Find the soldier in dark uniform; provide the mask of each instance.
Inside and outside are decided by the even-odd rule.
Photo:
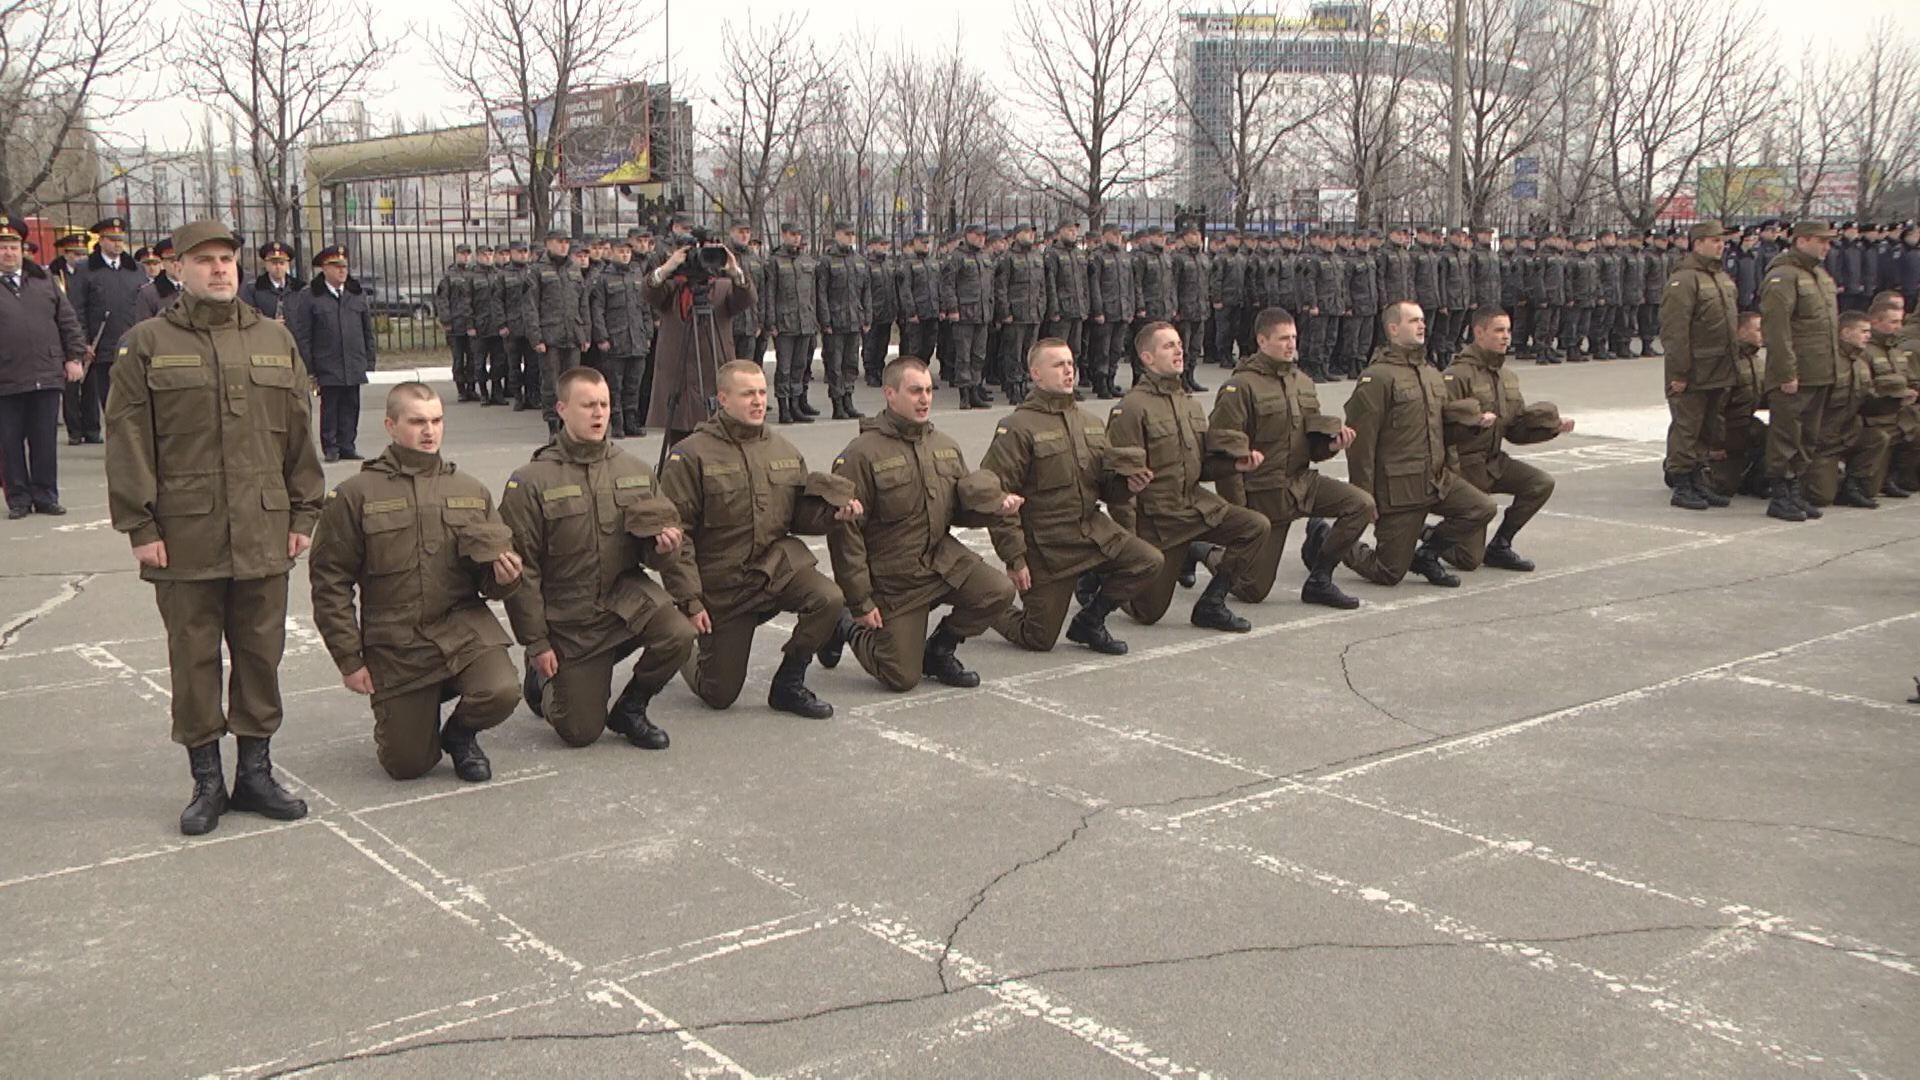
[[[292,252],[289,246],[279,241],[271,241],[257,249],[264,268],[255,280],[241,287],[241,300],[252,306],[265,317],[284,323],[286,319],[285,308],[295,294],[302,289],[301,283],[290,275]]]
[[[1371,351],[1380,308],[1379,267],[1375,252],[1368,248],[1374,238],[1362,236],[1348,262],[1345,279],[1348,314],[1343,318],[1342,349],[1334,374],[1343,379],[1356,377]]]
[[[1418,306],[1404,303],[1391,306],[1382,316],[1387,337],[1346,403],[1347,424],[1356,432],[1346,452],[1351,484],[1372,496],[1376,506],[1375,547],[1357,543],[1345,560],[1350,569],[1377,585],[1396,585],[1411,568],[1432,584],[1457,588],[1460,580],[1443,566],[1442,556],[1490,522],[1498,511],[1494,503],[1459,475],[1443,434],[1444,410],[1449,397],[1443,377],[1424,363],[1425,318]],[[1430,529],[1425,522],[1430,513],[1443,519]]]
[[[1470,309],[1466,334],[1470,338],[1472,334],[1470,316],[1474,309],[1499,307],[1510,312],[1504,295],[1503,262],[1500,252],[1494,248],[1492,229],[1481,227],[1475,231],[1469,256],[1471,265],[1473,305]]]
[[[904,320],[904,299],[899,289],[899,277],[887,238],[876,235],[868,237],[866,255],[869,272],[868,292],[870,304],[868,325],[862,345],[862,360],[866,384],[870,387],[880,387],[880,373],[887,361],[896,325]],[[903,349],[907,339],[901,338]]]
[[[766,261],[754,248],[751,222],[736,218],[729,227],[728,245],[742,271],[752,280],[761,303],[734,316],[731,331],[734,357],[759,362],[762,354],[760,342],[762,332],[761,317],[766,300],[769,296]]]
[[[1600,264],[1594,253],[1594,241],[1591,235],[1581,235],[1575,238],[1575,249],[1567,264],[1567,310],[1571,324],[1571,334],[1563,332],[1562,346],[1568,353],[1567,359],[1572,362],[1585,362],[1594,358],[1602,347],[1603,333],[1597,329],[1600,306]],[[1563,319],[1563,331],[1569,328]]]
[[[272,777],[269,744],[283,717],[277,672],[284,652],[289,570],[309,546],[326,486],[310,426],[306,371],[288,329],[238,302],[238,240],[220,223],[199,220],[176,231],[174,239],[183,256],[183,301],[129,332],[118,347],[107,417],[107,480],[113,527],[128,536],[143,579],[152,582],[166,632],[171,670],[173,740],[188,748],[195,795],[181,817],[181,830],[190,836],[209,832],[227,810],[256,812],[280,820],[298,819],[308,810]],[[229,730],[238,737],[239,763],[230,797],[222,774],[219,741]],[[223,643],[227,658],[228,707],[222,710]]]
[[[590,333],[584,282],[570,255],[571,240],[563,230],[553,229],[545,235],[545,259],[531,266],[528,305],[531,313],[532,347],[541,362],[543,412],[551,432],[558,430],[556,382],[559,373],[580,366],[581,351]]]
[[[1872,294],[1872,284],[1868,277],[1867,259],[1856,222],[1846,221],[1841,224],[1840,239],[1832,247],[1826,261],[1829,271],[1835,282],[1841,311],[1864,311]]]
[[[63,388],[81,381],[86,350],[77,315],[53,275],[27,257],[29,226],[24,219],[0,211],[0,345],[0,485],[5,487],[9,521],[33,514],[64,515],[67,511],[59,502],[57,432]]]
[[[1231,504],[1200,484],[1259,468],[1265,456],[1250,446],[1243,430],[1211,430],[1206,414],[1184,386],[1180,376],[1185,360],[1180,338],[1172,326],[1162,323],[1146,326],[1135,345],[1146,374],[1111,411],[1106,430],[1113,447],[1144,449],[1152,477],[1130,506],[1113,506],[1116,520],[1162,552],[1163,568],[1122,610],[1145,625],[1157,622],[1169,607],[1178,577],[1193,563],[1205,562],[1213,577],[1192,610],[1190,622],[1199,627],[1241,634],[1252,626],[1226,606],[1229,591],[1243,579],[1269,531],[1267,520],[1251,510]]]
[[[531,304],[532,268],[529,263],[529,245],[524,241],[514,241],[509,248],[510,263],[500,272],[499,291],[508,331],[504,341],[506,357],[508,390],[514,400],[513,407],[516,412],[542,406],[542,382],[539,356],[533,351],[532,342],[537,335],[538,323],[537,313]]]
[[[1271,530],[1233,590],[1236,597],[1253,603],[1266,599],[1274,583],[1291,521],[1310,518],[1301,555],[1309,574],[1301,592],[1301,601],[1342,609],[1356,608],[1359,602],[1339,589],[1330,576],[1375,517],[1373,499],[1349,484],[1317,473],[1311,466],[1342,452],[1355,434],[1335,418],[1321,414],[1315,384],[1297,368],[1297,328],[1286,310],[1271,307],[1256,317],[1260,352],[1242,361],[1215,401],[1209,430],[1242,430],[1264,459],[1254,471],[1221,479],[1216,486],[1224,499],[1262,514]]]
[[[1726,254],[1726,270],[1734,284],[1738,311],[1757,310],[1759,287],[1764,267],[1760,264],[1755,247],[1757,240],[1756,230],[1749,228],[1737,234],[1736,243]]]
[[[1641,302],[1646,291],[1645,282],[1646,264],[1641,247],[1642,243],[1639,233],[1629,230],[1623,238],[1619,256],[1620,266],[1622,301],[1615,322],[1617,351],[1623,357],[1634,355],[1644,356],[1651,355],[1642,341],[1638,355],[1632,352],[1635,337],[1639,330]]]
[[[1500,239],[1501,249],[1499,254],[1500,294],[1500,306],[1511,314],[1513,328],[1511,356],[1518,359],[1531,359],[1531,353],[1526,335],[1531,319],[1531,310],[1527,302],[1524,282],[1526,261],[1529,255],[1519,249],[1517,239],[1513,233],[1506,233]]]
[[[1428,362],[1437,368],[1443,365],[1443,350],[1438,341],[1439,321],[1438,315],[1445,303],[1443,287],[1445,255],[1433,229],[1422,225],[1415,230],[1417,249],[1414,255],[1414,301],[1423,311],[1435,313],[1435,333],[1427,339]]]
[[[446,268],[435,289],[436,314],[451,350],[453,380],[461,403],[479,400],[474,388],[476,381],[474,356],[477,334],[472,324],[473,310],[472,247],[464,242],[455,247],[455,262]]]
[[[510,596],[519,585],[522,563],[484,485],[442,458],[443,407],[430,387],[411,381],[396,385],[387,395],[385,427],[393,444],[327,495],[310,557],[313,620],[349,691],[371,698],[376,754],[387,774],[399,781],[423,776],[447,753],[460,780],[477,783],[491,779],[490,762],[478,744],[478,733],[504,722],[519,702],[517,679],[507,650],[512,640],[486,603]],[[452,698],[459,701],[442,725],[441,708]]]
[[[798,449],[766,427],[766,378],[758,362],[738,359],[719,368],[716,393],[719,411],[673,448],[661,477],[661,492],[676,506],[687,537],[680,557],[688,572],[673,579],[675,598],[700,637],[695,659],[682,670],[683,679],[710,708],[723,709],[733,705],[744,684],[755,630],[773,614],[790,611],[798,616],[767,698],[771,709],[822,720],[834,712],[804,684],[814,653],[828,642],[846,603],[839,588],[816,568],[816,559],[799,536],[824,534],[861,516],[863,508],[844,479],[809,472]]]
[[[1443,246],[1440,266],[1443,326],[1436,331],[1440,336],[1430,343],[1438,350],[1443,370],[1462,345],[1468,316],[1473,306],[1473,272],[1470,234],[1463,228],[1455,228]]]
[[[587,746],[611,729],[642,749],[667,749],[670,737],[647,716],[648,703],[694,653],[696,631],[660,584],[646,574],[649,565],[670,576],[681,571],[678,549],[684,537],[674,506],[658,494],[650,467],[608,440],[611,406],[605,380],[593,369],[576,367],[563,372],[556,385],[560,426],[553,439],[510,477],[500,508],[524,563],[524,585],[506,600],[511,625],[529,660],[522,696],[570,746]],[[637,650],[641,655],[627,684],[609,706],[614,668]]]
[[[1088,257],[1088,306],[1087,349],[1083,361],[1097,396],[1108,401],[1120,396],[1117,380],[1118,368],[1128,348],[1128,329],[1138,308],[1131,258],[1122,243],[1123,230],[1110,222],[1102,229],[1102,245]]]
[[[80,321],[87,348],[86,374],[78,389],[66,391],[66,423],[70,444],[102,442],[101,413],[106,406],[112,366],[120,340],[135,321],[138,291],[149,282],[140,257],[127,251],[127,221],[122,217],[108,217],[96,223],[91,230],[98,238],[93,250],[69,284],[68,299]]]
[[[1065,222],[1056,228],[1054,241],[1045,251],[1046,288],[1048,313],[1043,335],[1065,341],[1077,365],[1086,365],[1089,371],[1098,370],[1098,365],[1088,363],[1089,354],[1084,345],[1084,330],[1089,312],[1089,262],[1087,254],[1080,247],[1080,226],[1078,222]],[[1077,399],[1085,399],[1085,387],[1077,380],[1073,389]]]
[[[1414,299],[1416,292],[1414,280],[1414,254],[1411,235],[1406,226],[1395,226],[1388,231],[1389,243],[1374,257],[1379,275],[1378,305],[1373,313],[1377,317],[1380,310],[1394,302]]]
[[[908,249],[894,264],[896,290],[899,306],[897,317],[900,347],[899,354],[930,360],[936,350],[939,329],[941,325],[939,299],[939,268],[931,253],[931,237],[922,231],[912,236]]]
[[[1134,250],[1135,299],[1138,307],[1127,341],[1127,351],[1133,380],[1138,381],[1142,376],[1142,368],[1133,343],[1147,323],[1157,321],[1173,323],[1178,316],[1172,260],[1165,248],[1163,230],[1157,226],[1148,226]]]
[[[986,333],[986,360],[979,386],[1001,385],[1005,375],[1003,348],[1005,339],[1004,324],[998,312],[991,314]],[[1010,239],[998,230],[991,230],[987,233],[985,251],[991,273],[996,278],[1010,246]],[[993,398],[988,394],[989,402]]]
[[[1638,311],[1638,331],[1641,341],[1641,356],[1660,355],[1662,346],[1659,340],[1659,311],[1666,281],[1672,274],[1666,255],[1666,237],[1660,230],[1650,229],[1645,231],[1645,248],[1641,253],[1643,281],[1643,292]],[[1764,268],[1767,260],[1764,256],[1759,263]]]
[[[953,380],[958,390],[961,409],[985,408],[992,399],[984,384],[988,328],[994,319],[995,293],[993,264],[984,251],[985,230],[979,225],[966,226],[961,243],[946,259],[941,269],[940,304],[944,318],[951,326]]]
[[[1596,277],[1596,300],[1589,332],[1593,357],[1598,360],[1620,359],[1623,353],[1616,351],[1616,319],[1621,309],[1622,294],[1621,263],[1616,230],[1603,228],[1599,237],[1599,245],[1591,255]]]
[[[957,646],[989,628],[1016,596],[1013,584],[950,534],[952,525],[987,526],[1018,513],[1024,499],[1004,492],[993,473],[968,471],[957,442],[931,425],[932,380],[921,360],[897,357],[883,372],[884,411],[862,423],[862,432],[836,457],[833,473],[850,481],[865,513],[828,534],[834,574],[849,608],[818,657],[826,668],[836,667],[845,648],[850,648],[863,668],[889,690],[903,692],[917,686],[923,676],[960,689],[977,686],[980,678],[957,659]],[[925,632],[931,609],[944,604],[954,608],[930,636]]]
[[[612,258],[595,277],[588,294],[590,337],[596,344],[596,362],[592,365],[607,381],[611,409],[610,434],[615,439],[645,435],[645,427],[637,422],[638,388],[646,376],[646,367],[654,332],[652,307],[647,302],[642,265],[635,261],[631,241],[623,238],[613,243]],[[634,401],[634,409],[628,410],[628,400]]]
[[[1161,552],[1121,528],[1100,506],[1126,503],[1153,479],[1143,454],[1111,448],[1103,424],[1076,404],[1073,392],[1076,376],[1072,354],[1063,340],[1049,337],[1038,342],[1028,358],[1034,394],[999,424],[981,467],[997,476],[1005,489],[1025,497],[1018,522],[1003,519],[990,528],[994,546],[1023,602],[1004,610],[993,628],[1010,642],[1028,649],[1047,652],[1057,643],[1071,596],[1082,593],[1082,607],[1066,630],[1068,640],[1107,655],[1123,655],[1128,647],[1109,633],[1105,618],[1156,577],[1162,566]]]
[[[496,261],[506,262],[507,252],[503,249],[497,253],[491,244],[483,243],[476,247],[476,262],[471,272],[472,314],[475,333],[471,346],[471,358],[475,388],[483,406],[508,405],[508,365],[506,353],[506,340],[509,332],[502,288],[502,271],[496,268]]]
[[[806,376],[812,365],[813,336],[820,331],[817,275],[820,261],[806,251],[805,237],[797,223],[781,224],[781,245],[770,258],[767,277],[771,287],[762,306],[762,324],[773,329],[776,358],[775,391],[778,423],[810,423],[817,414],[805,400]]]
[[[1223,367],[1233,368],[1235,348],[1242,336],[1240,325],[1243,318],[1251,315],[1246,311],[1248,256],[1241,250],[1241,239],[1238,232],[1229,229],[1221,235],[1218,249],[1210,257],[1209,271],[1210,275],[1209,288],[1214,326],[1209,349],[1210,358]]]
[[[1009,404],[1018,405],[1025,395],[1025,359],[1037,339],[1040,324],[1047,316],[1050,303],[1045,254],[1034,247],[1035,231],[1033,226],[1022,224],[1015,229],[1011,246],[995,268],[994,291],[996,316],[1002,328],[1000,369]]]
[[[377,343],[369,300],[358,280],[350,275],[346,249],[334,244],[320,250],[312,261],[320,271],[292,306],[288,326],[319,391],[320,444],[326,462],[360,460],[357,444],[362,388],[377,365]]]
[[[1319,232],[1312,235],[1313,251],[1304,256],[1301,266],[1302,290],[1311,290],[1313,301],[1308,309],[1314,317],[1310,347],[1302,363],[1314,382],[1326,382],[1330,377],[1329,371],[1340,336],[1341,322],[1347,311],[1346,290],[1342,263],[1336,252],[1332,233]]]
[[[176,301],[180,291],[179,277],[180,265],[171,239],[163,239],[156,242],[150,250],[150,258],[158,262],[161,268],[145,283],[139,286],[134,295],[132,322],[136,324],[159,315]]]
[[[863,336],[870,326],[870,275],[857,246],[857,233],[851,223],[839,222],[834,225],[834,247],[822,255],[814,276],[822,356],[833,419],[857,419],[861,415],[853,408],[852,395],[861,378],[859,349]]]

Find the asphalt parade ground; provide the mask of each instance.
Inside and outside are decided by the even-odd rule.
[[[984,686],[889,694],[848,662],[809,681],[839,712],[815,723],[764,708],[784,617],[762,632],[742,705],[712,713],[676,681],[651,707],[673,748],[650,754],[615,738],[572,750],[523,708],[486,739],[496,779],[461,785],[445,763],[419,782],[392,783],[374,762],[368,706],[346,690],[311,625],[305,567],[295,570],[276,764],[314,812],[295,824],[230,813],[207,838],[181,838],[176,819],[191,790],[184,752],[168,741],[166,655],[152,595],[107,519],[100,447],[61,448],[66,516],[8,523],[0,540],[0,1061],[7,1076],[1158,1076],[1920,1076],[1920,707],[1905,704],[1920,659],[1920,499],[1781,524],[1751,498],[1705,514],[1669,509],[1660,476],[1659,360],[1518,369],[1527,396],[1557,401],[1579,431],[1519,453],[1557,475],[1557,495],[1515,543],[1537,572],[1474,571],[1456,591],[1411,579],[1392,590],[1335,575],[1365,605],[1352,613],[1300,606],[1295,558],[1243,637],[1190,628],[1188,590],[1158,627],[1111,621],[1131,654],[1024,653],[988,634],[960,651]],[[540,438],[538,415],[449,404],[448,455],[497,490]],[[934,417],[977,461],[1002,411],[960,413],[943,390]],[[823,422],[782,429],[822,469],[855,426]],[[381,387],[368,388],[360,452],[379,452]],[[652,459],[658,437],[623,444]],[[1334,410],[1351,382],[1321,389]]]

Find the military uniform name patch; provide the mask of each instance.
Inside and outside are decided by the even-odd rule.
[[[149,367],[156,368],[195,367],[204,366],[204,360],[199,355],[163,355],[153,357]]]
[[[403,510],[408,509],[409,503],[404,497],[388,499],[369,501],[363,505],[363,513],[379,513]]]
[[[446,499],[445,506],[450,509],[486,509],[487,501],[484,497],[466,496],[451,496]]]
[[[582,492],[581,486],[577,484],[565,484],[546,489],[541,493],[544,501],[553,501],[565,498],[581,496]]]
[[[614,487],[620,490],[636,488],[646,488],[652,486],[650,477],[638,475],[616,477]],[[579,492],[576,486],[575,493]]]
[[[290,355],[253,355],[250,360],[253,367],[268,367],[291,368],[292,359]]]
[[[934,456],[936,460],[952,460],[959,459],[961,455],[959,449],[949,448],[936,448],[934,451]],[[1056,432],[1056,437],[1060,437]]]

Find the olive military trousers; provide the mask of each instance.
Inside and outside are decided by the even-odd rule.
[[[375,720],[374,735],[377,759],[389,776],[399,781],[417,778],[432,770],[442,756],[440,741],[442,704],[450,700],[458,700],[445,725],[481,732],[502,723],[520,703],[520,681],[505,646],[487,649],[446,680],[390,696],[376,695],[372,705]]]
[[[931,607],[950,604],[952,609],[941,625],[951,635],[964,641],[985,631],[1015,599],[1015,588],[1004,574],[983,563],[975,564],[959,587],[951,589],[928,604],[908,609],[891,609],[883,598],[874,598],[882,613],[883,625],[876,631],[857,626],[848,637],[848,648],[864,669],[887,688],[900,693],[914,688],[920,682]]]
[[[1218,549],[1208,558],[1208,571],[1225,576],[1237,583],[1244,579],[1256,554],[1270,532],[1268,520],[1256,512],[1243,507],[1229,505],[1220,521],[1192,541],[1216,545]],[[1138,622],[1150,625],[1157,622],[1168,610],[1186,554],[1187,541],[1160,550],[1164,560],[1158,574],[1121,609]]]
[[[157,602],[166,633],[172,688],[172,740],[190,748],[213,742],[229,731],[237,736],[266,738],[276,734],[283,716],[278,671],[283,658],[289,577],[284,574],[264,578],[154,582]],[[223,715],[221,689],[223,641],[228,658],[227,707]]]
[[[1305,499],[1298,499],[1286,488],[1248,493],[1248,506],[1269,521],[1270,530],[1231,591],[1236,598],[1248,602],[1265,601],[1275,583],[1291,522],[1304,517],[1326,517],[1335,519],[1322,549],[1323,554],[1343,558],[1377,516],[1374,500],[1367,493],[1344,481],[1316,474]]]
[[[808,656],[826,644],[845,605],[842,592],[832,580],[812,567],[797,572],[780,592],[763,595],[757,603],[731,609],[708,608],[713,631],[698,638],[697,651],[680,671],[685,682],[706,705],[717,710],[730,707],[737,699],[745,683],[752,642],[758,627],[778,612],[796,613],[796,627],[781,651],[788,656]]]
[[[1881,486],[1866,487],[1872,481],[1883,480],[1891,451],[1890,426],[1866,426],[1856,417],[1837,416],[1831,408],[1823,424],[1823,444],[1815,453],[1803,476],[1804,493],[1808,501],[1817,506],[1831,505],[1838,494],[1844,465],[1845,476],[1855,479],[1869,496],[1877,496]],[[1836,430],[1845,434],[1833,435]]]
[[[1721,448],[1726,440],[1725,409],[1730,387],[1667,393],[1670,419],[1664,468],[1668,473],[1686,473],[1708,464],[1709,451]]]
[[[992,629],[1012,644],[1034,651],[1048,652],[1057,644],[1078,580],[1076,575],[1036,583],[1021,596],[1020,607],[1010,606],[995,619]],[[1118,554],[1090,570],[1101,578],[1101,594],[1115,605],[1125,604],[1158,576],[1164,562],[1162,552],[1138,538],[1129,538]]]
[[[637,650],[641,654],[631,674],[648,691],[658,692],[687,661],[696,646],[696,632],[656,582],[645,583],[658,592],[657,602],[628,639],[580,659],[560,654],[557,674],[543,685],[542,698],[544,717],[565,742],[574,747],[588,746],[603,734],[614,690],[612,683],[616,665]]]
[[[955,385],[965,389],[985,380],[988,342],[988,326],[982,323],[954,322],[951,330],[952,358],[952,380]],[[943,348],[942,371],[946,375],[947,358]]]
[[[1549,500],[1555,488],[1555,481],[1550,474],[1528,463],[1503,455],[1498,478],[1490,476],[1485,468],[1463,468],[1462,476],[1465,481],[1486,495],[1511,495],[1514,500],[1506,510],[1499,529],[1500,534],[1509,538],[1517,534]],[[1451,547],[1441,551],[1446,561],[1463,570],[1474,570],[1483,562],[1487,543],[1487,525],[1483,524],[1471,531]]]
[[[1381,585],[1396,585],[1407,574],[1426,528],[1426,518],[1430,513],[1443,519],[1434,527],[1427,541],[1439,552],[1449,551],[1475,532],[1481,532],[1497,513],[1497,505],[1486,495],[1456,476],[1450,476],[1439,500],[1425,508],[1381,513],[1374,527],[1375,547],[1356,543],[1344,563],[1367,581]]]

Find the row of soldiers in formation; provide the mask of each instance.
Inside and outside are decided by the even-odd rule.
[[[1533,569],[1512,540],[1553,491],[1551,477],[1505,450],[1572,430],[1550,403],[1526,403],[1506,362],[1511,320],[1493,307],[1473,313],[1470,343],[1444,375],[1427,363],[1425,314],[1411,302],[1388,307],[1380,345],[1340,417],[1321,412],[1316,386],[1297,364],[1298,322],[1278,307],[1256,314],[1255,343],[1208,410],[1185,389],[1186,353],[1177,327],[1152,321],[1131,342],[1142,377],[1102,420],[1076,402],[1076,357],[1063,339],[1038,340],[1023,358],[1032,393],[998,424],[979,469],[932,420],[935,382],[923,360],[899,356],[882,368],[884,406],[822,472],[769,426],[766,371],[751,359],[719,368],[714,415],[673,447],[660,476],[611,438],[612,394],[599,371],[574,366],[554,381],[559,430],[505,481],[502,496],[440,455],[445,411],[431,387],[403,383],[387,395],[389,448],[328,492],[311,432],[303,365],[286,328],[239,301],[233,234],[214,221],[180,230],[184,289],[180,301],[128,333],[113,374],[106,467],[112,519],[155,591],[169,646],[174,740],[186,746],[195,786],[181,829],[204,834],[230,809],[297,819],[307,807],[274,778],[268,747],[283,718],[278,685],[291,568],[310,547],[314,622],[348,689],[371,698],[378,760],[397,779],[425,774],[445,755],[469,782],[492,775],[478,736],[525,702],[570,745],[588,745],[610,729],[645,749],[669,745],[648,706],[677,673],[709,707],[728,708],[742,691],[756,629],[780,611],[796,615],[767,699],[775,709],[819,719],[832,713],[805,683],[814,660],[831,669],[848,653],[884,687],[905,692],[927,677],[960,688],[980,681],[957,657],[961,643],[990,629],[1022,648],[1050,650],[1061,636],[1105,655],[1125,652],[1106,624],[1115,609],[1152,624],[1204,566],[1212,577],[1191,609],[1194,626],[1232,633],[1251,628],[1226,602],[1265,600],[1277,579],[1290,523],[1304,520],[1302,601],[1348,610],[1360,604],[1332,580],[1339,565],[1383,587],[1415,572],[1434,585],[1459,587],[1453,568]],[[1001,567],[994,567],[952,533],[955,526],[984,526]],[[237,736],[240,762],[229,791],[219,750],[225,733]],[[1349,482],[1321,475],[1314,465],[1345,452]],[[821,571],[804,535],[825,535],[831,573]],[[614,692],[616,667],[638,654],[624,687]],[[1496,530],[1495,493],[1516,496]],[[489,610],[490,599],[504,599],[511,633]],[[507,653],[516,640],[526,650],[523,675]],[[223,709],[221,650],[232,669]]]
[[[1900,294],[1910,308],[1920,307],[1920,224],[1911,221],[1885,224],[1864,223],[1848,220],[1833,227],[1837,236],[1822,264],[1832,278],[1841,310],[1864,311],[1874,295],[1885,290]],[[1735,282],[1737,302],[1742,310],[1757,310],[1760,285],[1771,262],[1791,245],[1787,223],[1771,219],[1742,229],[1722,254],[1726,269]]]

